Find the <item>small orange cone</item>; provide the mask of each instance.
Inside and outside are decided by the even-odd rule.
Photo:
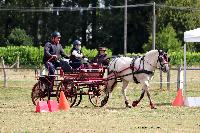
[[[175,99],[172,103],[172,106],[183,106],[184,105],[184,101],[182,93],[182,89],[179,89],[177,93],[177,95]]]
[[[65,96],[63,91],[61,91],[60,94],[59,106],[59,110],[63,110],[66,111],[70,109],[70,106]]]

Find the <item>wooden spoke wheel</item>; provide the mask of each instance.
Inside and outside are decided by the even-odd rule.
[[[91,86],[88,91],[89,97],[90,102],[96,107],[103,107],[107,102],[109,97],[109,93],[105,84],[101,84],[103,85],[93,86],[95,87]]]
[[[59,102],[60,94],[61,91],[63,91],[65,95],[65,96],[68,101],[70,105],[71,108],[75,103],[77,98],[77,89],[74,83],[72,82],[74,81],[69,80],[65,80],[61,82],[60,82],[57,88],[57,89],[56,93],[58,102]]]
[[[43,82],[39,81],[33,86],[31,94],[31,96],[33,104],[36,105],[38,101],[47,101],[48,99],[47,95],[48,97],[47,90],[48,88]]]

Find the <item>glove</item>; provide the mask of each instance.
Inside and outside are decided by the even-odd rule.
[[[88,61],[88,58],[83,58],[84,61]]]
[[[57,55],[52,55],[52,58],[57,58]]]

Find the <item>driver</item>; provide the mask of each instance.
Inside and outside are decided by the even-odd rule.
[[[53,83],[55,72],[56,68],[60,66],[60,64],[57,59],[61,58],[62,57],[69,58],[64,52],[64,51],[61,44],[60,45],[60,40],[61,36],[60,32],[56,31],[54,31],[51,35],[51,40],[45,44],[44,51],[44,53],[43,62],[46,68],[47,69],[48,69],[50,77],[51,83]],[[54,89],[53,88],[53,86],[50,86],[50,90]]]

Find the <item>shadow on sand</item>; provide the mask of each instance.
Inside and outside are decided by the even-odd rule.
[[[155,106],[170,106],[172,104],[170,103],[155,103]]]

